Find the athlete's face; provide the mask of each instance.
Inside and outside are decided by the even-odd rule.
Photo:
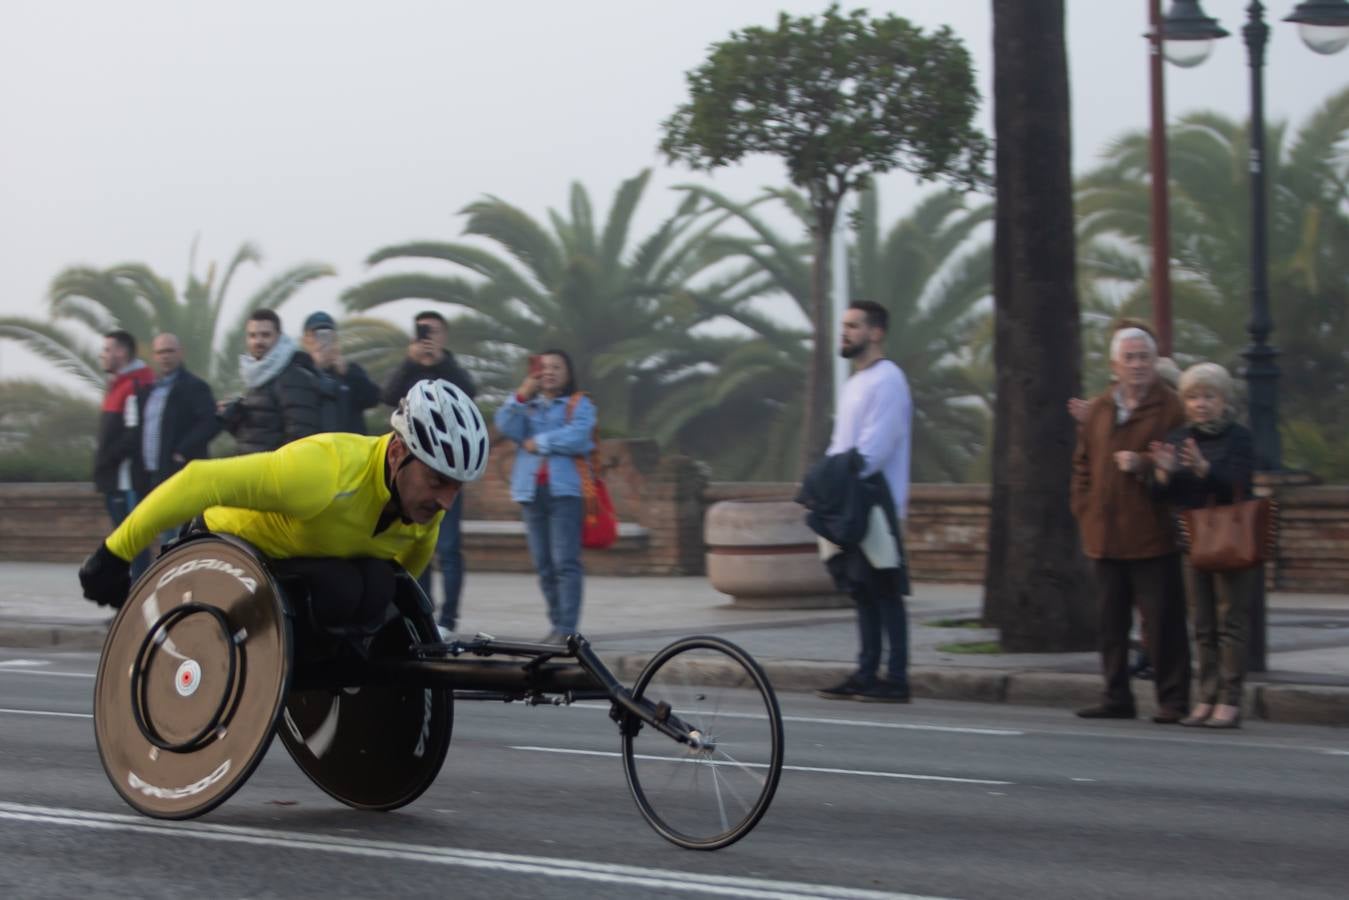
[[[406,466],[399,467],[409,451],[399,441],[391,442],[391,461],[396,472],[395,478],[404,515],[416,524],[428,524],[441,510],[448,510],[454,503],[462,487],[461,482],[443,476],[415,458]]]

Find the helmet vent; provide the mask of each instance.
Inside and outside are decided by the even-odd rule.
[[[418,446],[426,448],[430,448],[434,446],[422,422],[415,419],[411,422],[418,442]]]

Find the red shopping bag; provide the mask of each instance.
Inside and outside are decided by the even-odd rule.
[[[588,473],[582,475],[584,496],[584,515],[582,531],[582,546],[591,549],[608,549],[617,541],[617,517],[607,487],[602,479],[590,472],[590,467],[587,462],[578,459],[578,467]]]
[[[617,540],[618,528],[617,516],[606,485],[599,474],[600,468],[597,464],[598,452],[598,430],[596,426],[592,442],[594,448],[589,456],[575,458],[582,489],[583,508],[582,547],[589,549],[607,549],[613,546]],[[568,420],[583,393],[578,392],[570,398],[567,409]]]

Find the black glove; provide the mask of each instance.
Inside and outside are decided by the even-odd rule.
[[[119,558],[110,551],[105,543],[101,543],[99,548],[85,560],[79,571],[79,578],[85,597],[101,606],[108,605],[120,609],[129,594],[130,586],[130,563]]]

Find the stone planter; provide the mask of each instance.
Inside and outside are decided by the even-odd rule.
[[[704,518],[704,539],[707,546],[706,567],[708,580],[715,589],[731,596],[735,606],[749,608],[819,608],[851,605],[850,597],[838,592],[819,557],[815,535],[805,526],[805,509],[792,501],[724,500],[709,507]]]

